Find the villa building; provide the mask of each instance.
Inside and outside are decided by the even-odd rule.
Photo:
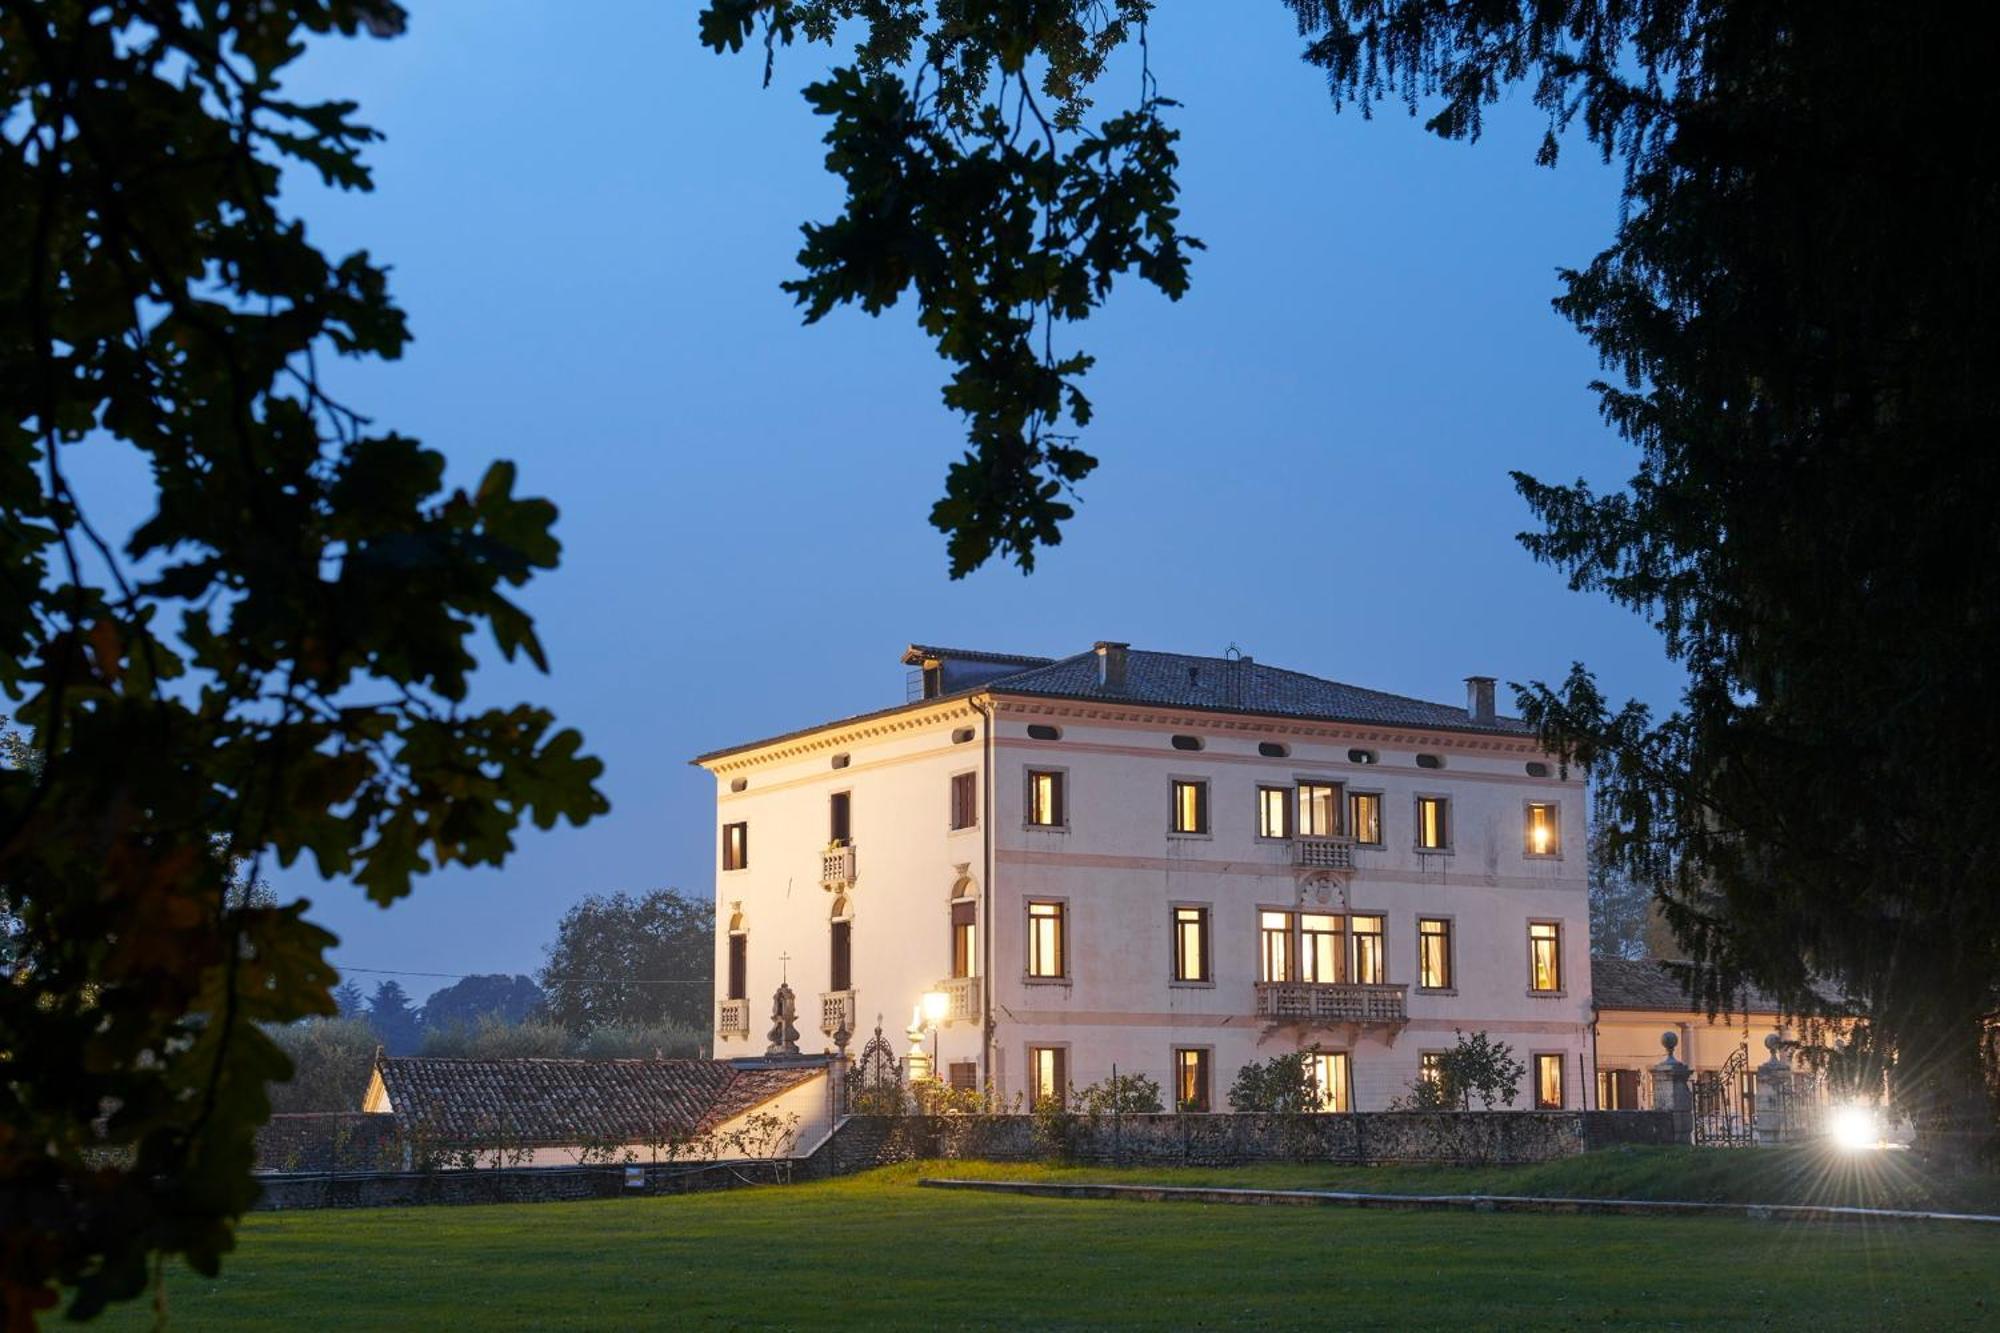
[[[1591,1028],[1582,781],[1542,752],[1521,722],[1496,713],[1492,678],[1470,677],[1464,708],[1380,693],[1239,659],[1143,651],[1108,642],[1062,660],[914,645],[904,656],[913,683],[902,705],[700,756],[717,783],[717,1058],[762,1054],[769,1000],[782,980],[797,993],[801,1037],[924,1027],[915,1053],[955,1085],[1031,1100],[1121,1074],[1147,1074],[1180,1106],[1220,1110],[1239,1067],[1282,1052],[1307,1051],[1328,1109],[1380,1109],[1404,1094],[1460,1029],[1508,1042],[1530,1069],[1521,1105],[1586,1107]]]

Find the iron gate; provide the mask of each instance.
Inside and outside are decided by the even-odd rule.
[[[1712,1146],[1746,1146],[1754,1143],[1755,1125],[1755,1099],[1754,1076],[1748,1068],[1747,1045],[1733,1052],[1720,1070],[1697,1070],[1692,1081],[1693,1138],[1697,1144]]]

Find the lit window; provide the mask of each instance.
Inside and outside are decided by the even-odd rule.
[[[1440,918],[1418,918],[1419,953],[1419,987],[1435,989],[1449,989],[1452,985],[1452,954],[1451,921]]]
[[[1031,1106],[1039,1106],[1051,1104],[1059,1106],[1066,1102],[1068,1089],[1067,1050],[1061,1047],[1029,1047],[1029,1054]]]
[[[1354,958],[1353,979],[1357,984],[1376,985],[1387,983],[1383,917],[1356,915],[1350,919]]]
[[[961,830],[974,827],[978,821],[977,790],[977,775],[973,773],[965,773],[952,776],[950,787],[950,829]]]
[[[1337,915],[1305,914],[1300,917],[1302,980],[1310,982],[1335,983],[1343,980],[1343,919]]]
[[[1042,978],[1061,978],[1066,975],[1065,922],[1065,905],[1058,902],[1029,902],[1028,907],[1028,976]]]
[[[1175,1052],[1176,1109],[1186,1112],[1208,1112],[1211,1108],[1209,1060],[1209,1050],[1196,1048],[1178,1048]]]
[[[1640,1109],[1639,1088],[1639,1071],[1635,1069],[1600,1069],[1597,1074],[1598,1110],[1629,1110]]]
[[[970,900],[951,903],[951,922],[952,976],[956,978],[976,976],[976,904]]]
[[[1526,805],[1525,851],[1529,856],[1555,856],[1560,855],[1559,807],[1553,803],[1531,802]]]
[[[1201,907],[1175,907],[1174,914],[1175,980],[1201,982],[1210,980],[1208,957],[1208,909]]]
[[[1282,839],[1290,836],[1289,820],[1291,792],[1287,787],[1259,787],[1258,792],[1258,804],[1259,816],[1258,831],[1260,837]]]
[[[722,831],[722,868],[727,871],[747,869],[747,822],[724,824]]]
[[[1552,993],[1561,991],[1560,925],[1553,922],[1534,922],[1529,925],[1531,984],[1532,991]]]
[[[1204,834],[1208,833],[1207,782],[1198,780],[1172,780],[1171,785],[1172,807],[1172,832],[1180,834]]]
[[[1292,980],[1290,954],[1292,919],[1290,912],[1266,911],[1260,914],[1260,935],[1261,951],[1259,980],[1265,982],[1280,982]]]
[[[1542,1053],[1535,1055],[1536,1109],[1559,1110],[1565,1107],[1564,1075],[1565,1063],[1563,1055],[1556,1053]]]
[[[1450,850],[1449,798],[1434,796],[1419,796],[1416,801],[1417,823],[1417,847],[1421,850]]]
[[[1430,1051],[1420,1053],[1419,1082],[1441,1087],[1443,1080],[1443,1064],[1446,1053],[1438,1051]]]
[[[1353,839],[1358,844],[1379,846],[1382,842],[1381,795],[1374,793],[1354,793],[1349,796],[1349,824]]]
[[[1065,774],[1060,771],[1032,771],[1028,771],[1028,824],[1045,827],[1062,827],[1065,823]]]
[[[1311,1052],[1307,1058],[1307,1070],[1314,1088],[1315,1109],[1325,1112],[1344,1113],[1350,1109],[1349,1086],[1349,1058],[1346,1052]]]
[[[1299,828],[1302,837],[1332,837],[1340,833],[1338,821],[1340,788],[1332,784],[1316,783],[1301,783],[1298,788]]]

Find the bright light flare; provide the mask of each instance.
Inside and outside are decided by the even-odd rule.
[[[1864,1105],[1854,1104],[1837,1108],[1830,1117],[1829,1132],[1835,1144],[1843,1150],[1858,1151],[1878,1148],[1881,1142],[1880,1124],[1873,1109]]]
[[[950,1006],[950,997],[947,993],[939,991],[924,992],[921,998],[921,1012],[930,1025],[934,1027],[947,1016]]]

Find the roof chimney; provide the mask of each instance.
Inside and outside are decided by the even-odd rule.
[[[1107,692],[1122,693],[1127,689],[1128,643],[1101,641],[1094,645],[1098,661],[1098,685]]]
[[[1496,721],[1495,698],[1496,678],[1488,676],[1470,676],[1464,679],[1467,687],[1467,703],[1466,710],[1471,721],[1477,724],[1491,725]]]

